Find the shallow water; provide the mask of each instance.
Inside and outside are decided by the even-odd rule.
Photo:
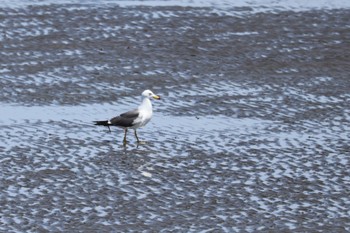
[[[36,2],[32,7],[23,1],[5,2],[0,11],[0,88],[0,185],[1,189],[0,232],[43,232],[47,231],[82,232],[152,231],[199,232],[273,231],[278,232],[330,231],[343,232],[350,231],[350,179],[349,168],[350,108],[349,49],[350,29],[348,23],[349,8],[344,1],[334,1],[334,7],[311,6],[298,7],[285,1],[280,6],[242,2],[234,6],[225,1],[215,4],[209,1],[183,1],[176,7],[169,2],[137,4],[103,1],[97,4],[86,1],[56,4],[46,1]],[[139,130],[139,137],[147,143],[137,145],[130,131],[127,147],[122,147],[123,130],[95,127],[91,121],[105,119],[139,105],[141,91],[147,88],[162,96],[162,100],[153,102],[154,117],[146,127]]]

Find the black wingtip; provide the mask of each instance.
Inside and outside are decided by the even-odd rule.
[[[94,125],[108,126],[109,128],[109,124],[108,121],[94,121],[95,124]]]

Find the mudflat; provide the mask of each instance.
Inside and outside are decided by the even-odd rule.
[[[120,232],[141,230],[172,232],[307,232],[311,231],[340,232],[350,231],[350,143],[350,46],[349,9],[317,9],[304,11],[276,10],[257,12],[248,7],[217,10],[207,7],[163,6],[119,6],[115,4],[52,4],[9,8],[0,6],[0,204],[0,232]],[[143,89],[150,89],[163,99],[153,103],[154,117],[147,126],[139,131],[139,137],[147,143],[138,145],[130,132],[126,148],[122,144],[123,130],[115,128],[110,133],[105,129],[94,126],[92,121],[107,119],[139,105]]]

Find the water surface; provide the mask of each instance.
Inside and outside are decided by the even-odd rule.
[[[0,232],[119,232],[144,230],[170,232],[259,232],[350,231],[350,213],[349,138],[350,130],[349,33],[347,1],[318,2],[282,1],[245,2],[213,1],[101,1],[97,3],[86,1],[54,1],[3,1],[0,7],[0,114],[0,202]],[[92,125],[92,121],[106,119],[137,106],[143,89],[151,89],[163,99],[154,103],[154,117],[146,127],[139,130],[139,137],[147,143],[137,145],[130,131],[127,147],[122,146],[123,130],[117,129],[109,130]]]

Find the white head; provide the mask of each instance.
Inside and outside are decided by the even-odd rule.
[[[149,98],[149,99],[153,98],[159,100],[160,98],[159,96],[154,94],[153,92],[149,90],[145,90],[144,92],[143,90],[142,96],[145,98]]]

